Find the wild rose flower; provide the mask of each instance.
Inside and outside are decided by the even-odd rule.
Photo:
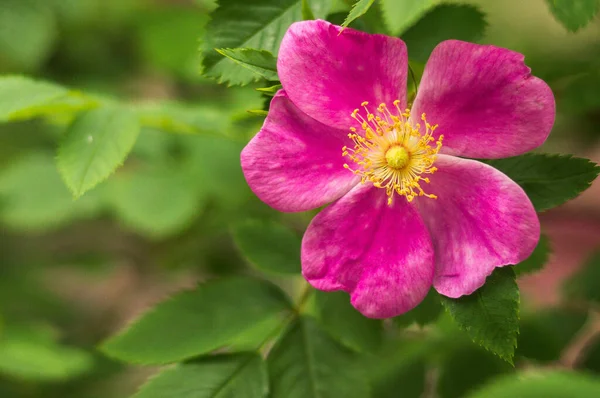
[[[536,212],[524,191],[504,174],[490,166],[467,158],[492,159],[520,155],[543,144],[554,122],[555,104],[552,92],[542,80],[532,77],[522,54],[496,47],[451,40],[438,44],[427,63],[412,109],[407,109],[407,48],[401,39],[379,35],[373,35],[319,21],[293,23],[283,39],[278,58],[278,70],[283,88],[273,99],[263,127],[240,154],[244,175],[255,194],[273,208],[286,212],[308,211],[334,201],[313,219],[303,238],[301,257],[303,275],[312,286],[325,291],[344,290],[350,294],[352,304],[367,317],[388,318],[410,310],[423,300],[432,285],[440,294],[455,298],[475,292],[496,267],[519,263],[531,254],[539,239],[540,227]]]

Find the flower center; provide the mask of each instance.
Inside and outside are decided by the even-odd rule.
[[[377,114],[370,113],[367,101],[361,104],[366,113],[366,117],[360,114],[360,109],[355,109],[351,116],[359,122],[363,131],[359,133],[356,128],[352,127],[349,136],[355,143],[354,147],[342,147],[343,156],[347,157],[357,165],[352,168],[347,164],[343,164],[345,168],[360,176],[362,184],[370,180],[376,188],[385,188],[388,199],[388,204],[392,205],[394,193],[404,196],[410,202],[417,196],[423,196],[436,199],[435,195],[425,193],[420,184],[431,182],[422,174],[432,174],[437,170],[433,165],[441,148],[443,138],[442,134],[435,140],[433,134],[438,125],[430,125],[426,120],[425,113],[420,117],[424,124],[424,129],[420,124],[410,120],[410,110],[400,111],[399,106],[400,100],[394,101],[395,112],[390,112],[385,104],[381,104],[377,109]]]
[[[396,169],[401,169],[408,164],[409,160],[410,160],[410,156],[408,152],[403,146],[395,145],[388,149],[385,154],[385,158],[389,167]]]

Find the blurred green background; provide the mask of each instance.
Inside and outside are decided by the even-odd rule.
[[[0,124],[0,397],[124,398],[130,396],[157,368],[129,366],[102,355],[95,347],[141,312],[169,295],[207,278],[229,274],[254,272],[231,237],[248,220],[275,220],[292,231],[290,247],[297,243],[312,214],[279,214],[256,199],[245,183],[239,164],[239,152],[263,122],[262,116],[247,111],[267,108],[269,98],[254,89],[261,85],[228,88],[200,76],[199,40],[216,2],[205,0],[0,0],[0,74],[23,74],[58,83],[88,93],[122,101],[148,118],[127,161],[114,175],[75,201],[56,170],[55,153],[67,123],[59,117]],[[558,108],[556,127],[541,151],[570,153],[600,159],[600,24],[598,19],[576,33],[569,33],[553,17],[544,0],[476,0],[488,24],[482,41],[523,52],[534,74],[546,80],[556,93]],[[600,243],[600,199],[596,193],[541,218],[553,243],[558,238],[553,264],[542,279],[524,280],[523,312],[517,366],[557,364],[600,372],[600,345],[595,343],[595,312],[562,299],[559,285]],[[457,397],[496,374],[513,371],[508,365],[455,335],[444,349],[423,343],[419,326],[410,331],[419,339],[406,350],[406,341],[382,350],[374,382],[378,397],[423,396]],[[277,281],[295,295],[303,283],[300,277],[282,278]],[[404,395],[387,395],[389,385],[412,385],[408,381],[421,383]],[[587,231],[585,243],[574,253],[561,249],[569,239],[582,243],[577,232]],[[357,27],[377,32],[376,15],[370,15]],[[333,6],[347,14],[348,5],[340,0]]]

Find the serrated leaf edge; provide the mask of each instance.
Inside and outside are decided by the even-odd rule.
[[[57,153],[55,157],[55,162],[61,178],[72,194],[74,200],[76,200],[83,196],[86,192],[90,191],[101,183],[105,181],[117,171],[126,161],[131,150],[135,144],[135,140],[122,160],[118,162],[111,172],[86,189],[84,190],[75,188],[66,178],[66,165],[62,163],[61,152],[62,144],[66,138],[67,134],[64,134],[58,147]],[[138,136],[141,128],[140,117],[132,112],[132,116],[135,116],[138,126]],[[101,108],[100,106],[86,110],[85,112]],[[125,112],[131,112],[129,109],[123,108]],[[72,121],[70,126],[75,122],[77,118]]]
[[[374,4],[375,0],[366,0],[368,1],[368,5],[367,5],[365,10],[362,12],[357,11],[357,15],[353,15],[357,7],[363,0],[357,0],[353,5],[347,16],[341,26],[344,28],[348,27],[350,23],[357,19],[363,15],[367,13],[370,8]]]
[[[108,357],[119,361],[137,365],[175,365],[180,361],[195,357],[194,355],[187,357],[183,357],[178,360],[160,361],[146,361],[126,356],[117,355],[106,348],[109,343],[127,333],[145,317],[157,311],[158,306],[174,301],[181,295],[194,293],[200,288],[205,285],[226,280],[224,279],[209,280],[204,282],[198,283],[193,287],[181,290],[168,295],[163,299],[153,304],[148,305],[148,307],[126,323],[118,332],[110,336],[99,344],[96,348]],[[246,279],[264,282],[271,284],[273,286],[277,286],[268,281],[253,277],[245,278],[240,276],[228,278],[229,280],[236,279]],[[283,296],[287,302],[289,311],[294,312],[294,306],[285,293]],[[196,357],[205,356],[204,354],[196,355]]]
[[[519,288],[518,291],[518,297],[516,302],[517,306],[517,326],[514,331],[516,332],[512,338],[513,342],[512,346],[513,350],[512,354],[507,357],[498,353],[494,351],[484,344],[484,340],[480,339],[475,339],[471,334],[468,327],[464,326],[458,322],[454,321],[454,317],[451,310],[447,305],[445,300],[440,300],[447,314],[450,315],[454,322],[459,328],[461,330],[465,332],[473,342],[482,347],[487,351],[495,355],[504,360],[514,367],[514,354],[518,345],[518,335],[520,334],[519,323],[520,325],[521,305],[521,296]],[[516,273],[514,282],[516,283]],[[475,292],[471,294],[477,294],[477,290]]]
[[[600,165],[587,158],[575,156],[571,154],[559,154],[537,153],[527,153],[522,155],[516,156],[522,158],[530,157],[528,158],[543,157],[549,159],[556,158],[582,160],[587,161],[587,163],[594,166],[590,169],[590,173],[596,173],[595,177],[587,183],[583,184],[585,188],[578,192],[570,196],[566,196],[566,199],[561,203],[551,207],[535,208],[536,212],[540,213],[562,205],[577,197],[588,189],[600,174]],[[504,174],[516,183],[521,185],[501,170],[496,168],[492,162],[491,166]],[[576,174],[574,176],[588,174],[588,172]],[[556,182],[556,178],[551,181]],[[511,158],[503,158],[507,160]],[[502,160],[501,158],[496,160]]]
[[[246,65],[249,65],[272,72],[277,74],[277,69],[269,69],[253,64],[244,62],[237,59],[225,53],[225,51],[231,51],[250,52],[255,51],[265,55],[272,56],[276,61],[276,57],[269,51],[260,49],[250,48],[215,48],[214,50],[218,53],[234,62],[235,63],[252,72],[256,75],[260,76],[260,78],[256,78],[255,82],[262,79],[271,80],[267,77]]]

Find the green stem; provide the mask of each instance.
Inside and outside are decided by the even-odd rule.
[[[296,306],[296,313],[299,315],[303,310],[309,299],[311,294],[313,291],[312,287],[307,283],[308,284],[305,284],[304,288]]]
[[[302,312],[313,290],[309,284],[306,284],[298,301],[294,309],[261,343],[256,350],[259,352],[263,352],[268,343],[280,334],[282,330],[286,328],[290,324],[298,318]]]
[[[413,83],[414,92],[413,97],[414,98],[415,98],[418,90],[418,86],[414,72],[409,63],[408,66],[408,67],[411,79]],[[413,101],[408,101],[411,102]]]

